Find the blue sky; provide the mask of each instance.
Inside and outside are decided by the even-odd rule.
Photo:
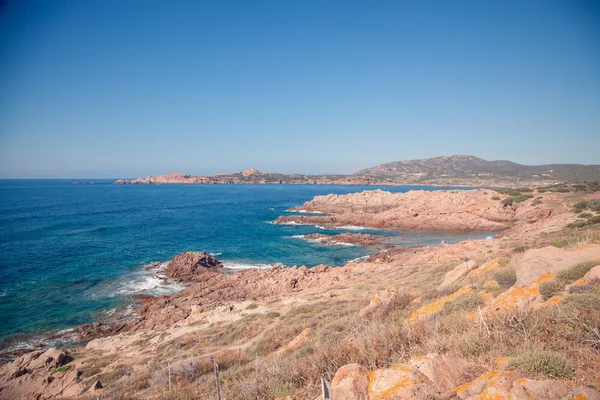
[[[489,159],[504,159],[529,164],[560,163],[600,163],[600,5],[594,1],[309,1],[156,1],[150,0],[8,1],[0,9],[0,177],[133,177],[172,172],[211,174],[255,167],[265,171],[312,173],[348,173],[384,162],[452,154],[470,154]]]

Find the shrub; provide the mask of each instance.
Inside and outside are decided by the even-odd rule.
[[[490,199],[493,200],[501,200],[500,197],[496,196],[494,196]]]
[[[258,304],[254,303],[250,304],[246,307],[246,310],[250,310],[258,308]]]
[[[551,242],[551,245],[558,248],[562,248],[568,245],[569,244],[569,240],[567,239],[562,239],[562,240]]]
[[[517,279],[516,270],[512,267],[504,267],[496,270],[493,275],[493,279],[501,285],[505,287],[511,287],[516,283]]]
[[[578,208],[574,208],[572,211],[577,214],[581,213],[583,210]]]
[[[563,283],[558,279],[553,279],[548,281],[542,282],[539,287],[539,291],[545,301],[552,297],[558,294],[562,291],[564,287],[564,283]]]
[[[561,281],[564,284],[569,284],[581,278],[592,268],[600,263],[600,261],[596,260],[592,260],[577,264],[573,266],[566,270],[560,271],[557,275],[557,279]]]
[[[579,214],[579,218],[589,218],[593,217],[593,214],[589,213],[585,212],[587,213],[583,213]]]
[[[444,304],[444,311],[448,314],[455,314],[467,311],[471,311],[477,309],[477,307],[484,304],[485,302],[481,296],[477,293],[470,293],[468,294],[464,294],[455,299],[454,301]]]
[[[564,356],[554,352],[542,350],[527,350],[510,360],[509,365],[509,369],[522,371],[528,373],[539,375],[543,375],[552,378],[566,378],[572,375],[573,366],[570,360]]]

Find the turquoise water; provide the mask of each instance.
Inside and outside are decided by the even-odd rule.
[[[142,267],[154,262],[166,262],[182,251],[203,250],[213,253],[229,267],[242,268],[280,263],[285,266],[326,264],[338,266],[350,260],[372,253],[374,249],[351,246],[330,246],[303,240],[300,235],[324,231],[315,226],[274,225],[270,223],[289,208],[301,205],[316,195],[362,191],[376,187],[301,185],[113,185],[111,181],[96,181],[94,185],[73,185],[71,180],[0,180],[0,340],[8,341],[24,335],[52,332],[90,322],[126,303],[132,295],[139,293],[159,294],[177,290],[177,286],[164,286]],[[408,239],[397,244],[404,245],[439,242],[441,233],[362,231],[392,236],[401,235]],[[451,243],[469,237],[481,237],[487,234],[443,234]],[[389,191],[404,192],[410,189],[406,187],[380,187]],[[352,231],[348,228],[330,232]]]

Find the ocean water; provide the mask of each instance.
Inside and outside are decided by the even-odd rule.
[[[406,192],[410,187],[382,187],[291,185],[114,185],[111,180],[96,181],[92,184],[73,185],[71,180],[0,180],[0,346],[8,346],[32,335],[58,331],[96,320],[111,313],[129,301],[132,295],[140,293],[162,294],[180,290],[178,285],[164,285],[143,267],[155,262],[164,263],[182,251],[206,251],[214,254],[227,266],[233,268],[266,267],[273,264],[314,266],[322,263],[337,266],[372,253],[374,249],[343,245],[334,246],[303,239],[302,235],[323,231],[323,227],[308,225],[276,225],[271,222],[291,207],[299,206],[316,196],[331,193],[347,193],[378,188],[395,192]],[[405,246],[424,243],[438,243],[443,235],[451,243],[467,238],[484,237],[488,234],[459,234],[365,230],[352,226],[335,229],[331,233],[359,231],[387,235],[396,245]],[[399,234],[408,240],[393,241]],[[435,190],[439,188],[414,188]]]

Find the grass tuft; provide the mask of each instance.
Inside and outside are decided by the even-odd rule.
[[[573,366],[571,360],[561,354],[549,351],[536,349],[534,350],[527,350],[510,360],[509,365],[509,369],[517,370],[536,375],[541,375],[552,378],[567,378],[571,376],[573,371]]]

